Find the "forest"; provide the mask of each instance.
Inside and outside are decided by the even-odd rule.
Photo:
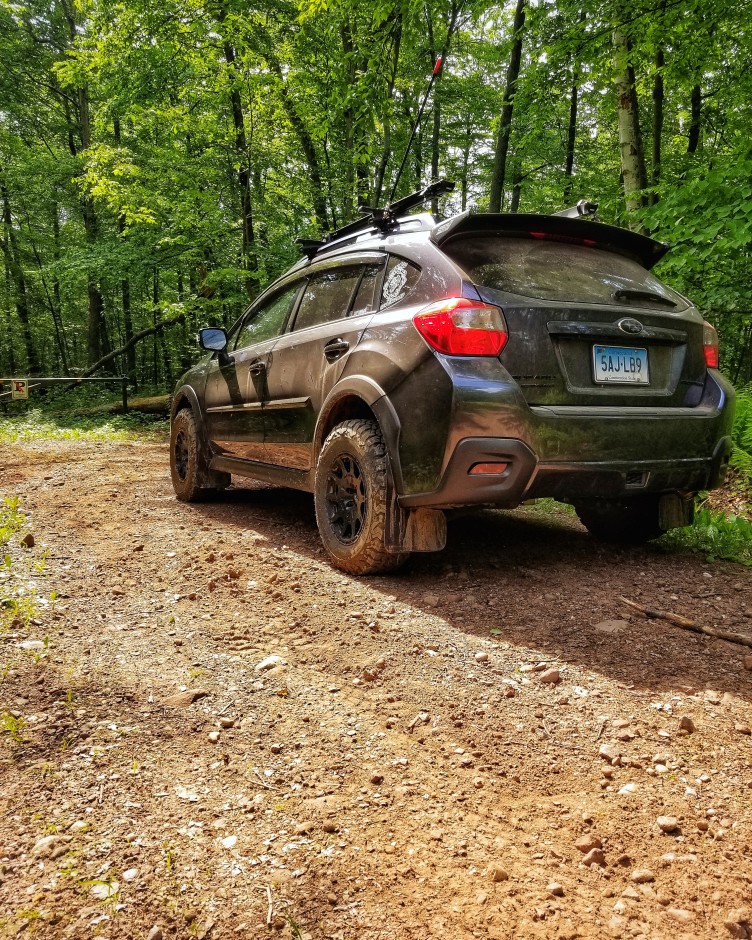
[[[494,4],[472,0],[262,0],[253,4],[222,0],[0,0],[0,244],[4,263],[0,292],[0,375],[127,375],[134,389],[169,389],[198,353],[194,335],[200,325],[229,325],[258,292],[298,257],[295,238],[319,236],[356,217],[360,206],[379,206],[441,177],[456,181],[455,189],[432,207],[443,216],[460,210],[552,212],[585,198],[598,202],[600,220],[641,230],[673,245],[656,273],[690,297],[721,334],[722,367],[740,387],[752,382],[752,35],[749,4],[735,0],[520,0]],[[443,60],[409,153],[406,145],[438,59]]]

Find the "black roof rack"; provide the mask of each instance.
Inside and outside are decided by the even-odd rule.
[[[439,180],[418,191],[412,193],[383,208],[368,209],[362,217],[328,234],[320,241],[300,238],[296,240],[302,254],[311,259],[320,251],[334,247],[334,243],[353,235],[373,229],[379,230],[385,233],[395,228],[398,224],[399,216],[403,215],[411,209],[453,190],[456,183],[448,180]]]

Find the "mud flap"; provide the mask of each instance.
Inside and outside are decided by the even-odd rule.
[[[686,494],[675,493],[671,494],[665,494],[660,497],[658,509],[658,521],[660,528],[666,531],[675,528],[691,525],[694,518],[694,494]]]
[[[388,505],[386,519],[385,546],[388,552],[397,554],[405,552],[429,552],[442,550],[446,546],[447,534],[447,526],[445,514],[440,510],[420,508],[408,510],[400,506],[393,486],[390,482],[388,493]]]

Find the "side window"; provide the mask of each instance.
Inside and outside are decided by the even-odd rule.
[[[233,349],[239,349],[277,336],[282,330],[300,289],[300,282],[278,294],[251,313],[242,324],[237,336]]]
[[[419,279],[421,271],[417,266],[406,260],[395,256],[390,256],[382,289],[382,307],[389,307],[403,300],[413,288]]]
[[[382,264],[364,265],[363,274],[353,304],[351,315],[354,316],[375,311],[378,305],[378,299],[376,295],[376,290],[379,276],[382,269]]]
[[[336,320],[346,316],[352,294],[358,282],[361,270],[361,266],[351,266],[319,273],[310,279],[303,295],[293,329],[298,330]]]

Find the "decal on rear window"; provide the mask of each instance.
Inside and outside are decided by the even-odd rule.
[[[389,262],[382,290],[382,307],[389,307],[403,300],[414,286],[420,275],[420,268],[403,259],[392,256]]]

